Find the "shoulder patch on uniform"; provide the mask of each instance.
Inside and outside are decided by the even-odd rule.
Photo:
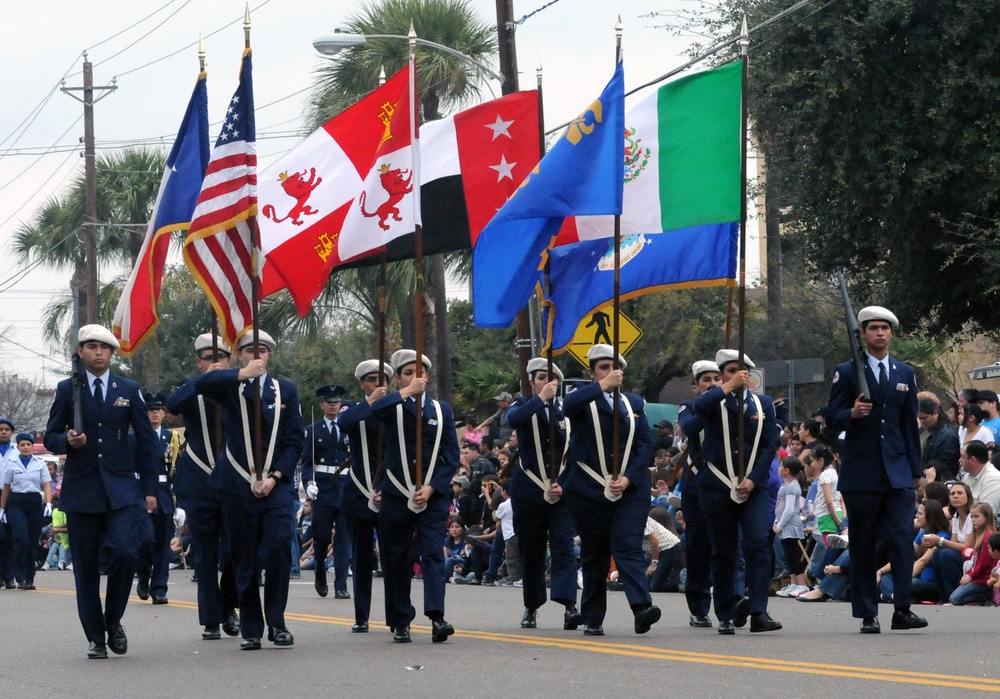
[[[679,408],[678,413],[684,412],[686,409],[686,405],[681,405]]]
[[[839,373],[839,369],[838,371],[835,371],[832,382],[834,384],[838,382],[840,377]]]

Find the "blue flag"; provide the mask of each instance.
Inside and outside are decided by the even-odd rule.
[[[620,298],[624,300],[648,293],[669,289],[723,285],[735,277],[739,223],[724,223],[692,227],[661,233],[624,236],[621,241]],[[562,350],[570,343],[581,320],[589,317],[613,299],[614,239],[602,238],[553,248],[550,252],[550,300],[554,307],[551,334],[551,345],[554,351]]]
[[[619,63],[613,77],[597,100],[572,122],[561,137],[480,234],[473,252],[472,270],[474,323],[478,327],[508,327],[520,309],[526,305],[534,288],[544,253],[568,216],[621,214],[624,179],[624,67]]]

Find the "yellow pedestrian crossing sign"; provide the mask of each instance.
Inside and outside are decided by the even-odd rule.
[[[589,367],[587,352],[592,345],[600,343],[611,345],[613,332],[613,306],[609,304],[599,309],[581,320],[567,349],[584,367]],[[619,352],[624,357],[628,352],[642,336],[642,331],[636,324],[623,313],[619,313]]]

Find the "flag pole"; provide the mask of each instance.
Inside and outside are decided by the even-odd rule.
[[[415,195],[414,217],[415,221],[414,232],[415,262],[415,310],[416,314],[415,345],[416,358],[415,369],[416,379],[423,376],[422,356],[423,346],[423,296],[424,290],[423,267],[422,230],[418,206],[419,198]],[[417,167],[419,156],[416,152],[415,122],[416,98],[415,69],[416,33],[411,20],[408,36],[409,44],[409,116],[412,162]],[[415,484],[417,489],[423,488],[422,441],[422,428],[424,403],[426,396],[426,391],[416,400],[415,451]],[[416,177],[415,192],[419,192],[419,177]]]
[[[260,235],[255,214],[251,215],[248,220],[251,239],[251,296],[252,330],[254,360],[259,358],[259,271]],[[255,427],[254,452],[255,478],[259,483],[262,479],[263,471],[261,438],[262,432],[262,406],[261,397],[262,391],[261,376],[258,380],[257,390],[254,391],[254,423]],[[245,3],[244,25],[245,51],[250,51],[250,34],[251,28],[249,3]]]
[[[613,368],[616,370],[620,369],[619,355],[620,329],[620,256],[621,234],[621,215],[617,213],[614,217],[614,239],[613,243],[614,253],[613,300]],[[620,435],[619,416],[621,397],[620,387],[615,387],[613,398],[613,409],[614,413],[612,441],[613,440],[612,480],[618,480],[620,473],[620,452],[619,439]],[[615,27],[616,43],[615,65],[617,66],[621,59],[623,25],[619,14]]]
[[[379,254],[379,293],[378,320],[379,326],[378,349],[378,387],[384,386],[386,382],[383,366],[386,350],[387,300],[387,258],[384,246]],[[384,435],[382,422],[377,420],[377,443],[375,465],[376,463],[375,475],[372,481],[372,490],[374,491],[384,469],[383,456],[383,443]],[[385,66],[381,66],[379,77],[379,86],[383,86],[386,80]],[[365,465],[365,469],[371,466]]]
[[[747,53],[749,42],[746,18],[744,14],[739,43],[741,50],[742,71],[741,90],[741,140],[740,144],[741,164],[741,187],[739,261],[739,309],[738,332],[738,367],[741,371],[746,369],[745,354],[746,278],[746,248],[747,194],[747,126],[748,118],[747,87],[748,65]],[[745,410],[743,404],[746,387],[744,387],[739,400],[738,418],[738,482],[742,482],[746,476],[745,451]],[[764,429],[762,424],[757,429]]]

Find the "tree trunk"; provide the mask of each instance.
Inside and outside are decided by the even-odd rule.
[[[451,350],[448,326],[446,278],[443,255],[433,255],[431,259],[431,289],[435,312],[435,332],[437,343],[436,369],[435,373],[438,385],[438,394],[443,401],[452,402],[453,386],[453,379],[451,361]]]
[[[765,185],[765,226],[767,262],[766,266],[768,317],[768,326],[769,334],[773,337],[779,337],[783,332],[782,289],[783,285],[782,274],[782,255],[780,233],[780,213],[777,187],[773,184],[777,178],[768,178]]]

